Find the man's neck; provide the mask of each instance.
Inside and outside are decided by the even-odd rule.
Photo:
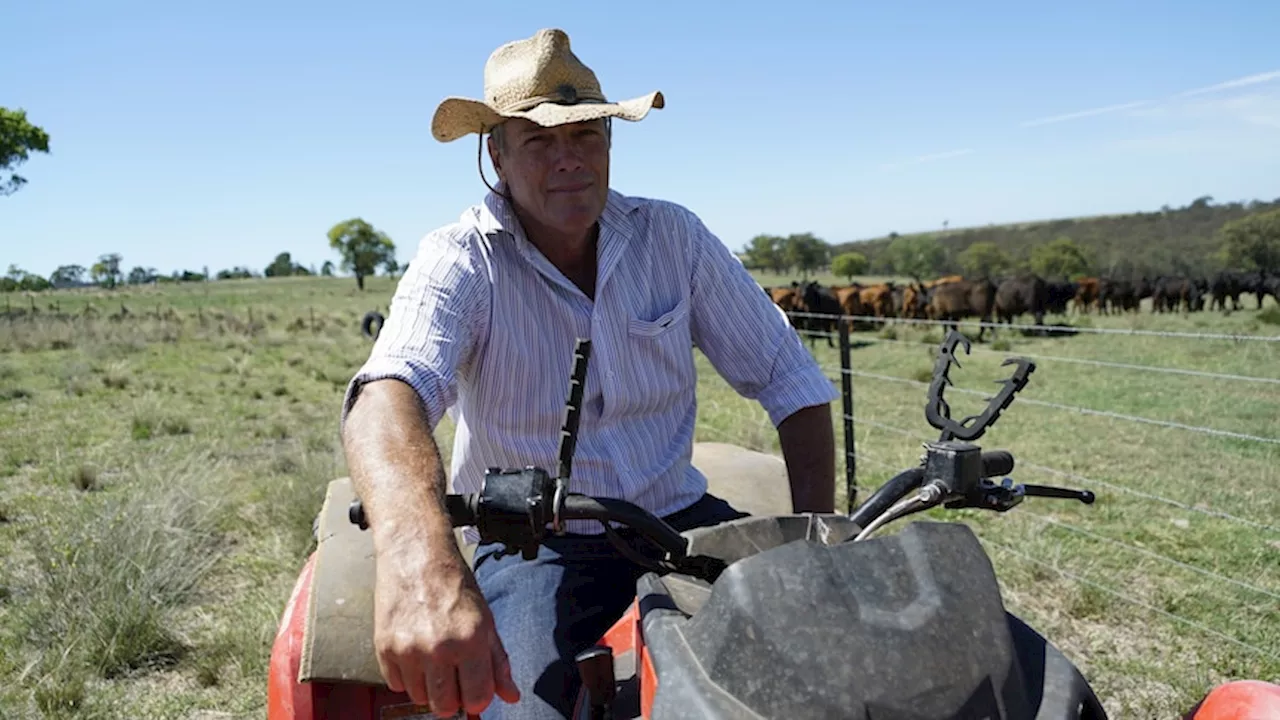
[[[517,207],[513,209],[520,222],[527,240],[537,248],[549,261],[590,298],[594,298],[597,269],[597,245],[600,225],[598,221],[585,233],[566,234],[544,226],[525,216]]]

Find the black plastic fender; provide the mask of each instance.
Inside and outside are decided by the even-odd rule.
[[[720,577],[703,606],[689,618],[681,612],[662,578],[648,573],[638,582],[643,632],[659,680],[653,708],[655,718],[815,718],[849,717],[882,720],[957,720],[980,717],[1002,720],[1105,720],[1105,713],[1077,669],[1044,638],[1005,610],[990,561],[970,529],[955,523],[914,522],[899,533],[867,541],[826,546],[800,539],[738,561]]]

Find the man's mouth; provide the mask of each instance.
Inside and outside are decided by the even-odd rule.
[[[550,187],[549,192],[558,193],[576,193],[588,189],[592,186],[592,182],[584,182],[551,188]]]

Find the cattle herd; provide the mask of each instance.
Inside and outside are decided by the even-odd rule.
[[[1257,272],[1223,271],[1211,276],[1143,276],[1136,280],[1117,277],[1090,277],[1072,281],[1048,281],[1032,273],[1006,277],[972,279],[957,275],[906,283],[855,284],[825,287],[814,281],[792,282],[789,287],[763,287],[764,291],[783,311],[828,317],[792,316],[797,329],[834,333],[839,316],[874,317],[878,320],[853,320],[850,329],[874,329],[892,318],[937,320],[949,325],[966,318],[978,318],[984,322],[1012,323],[1023,314],[1033,315],[1036,325],[1043,325],[1046,314],[1090,313],[1111,314],[1139,312],[1142,299],[1151,298],[1151,312],[1199,312],[1208,309],[1241,310],[1240,295],[1253,293],[1259,310],[1268,294],[1280,302],[1280,275]],[[986,327],[980,328],[979,339],[984,338]],[[831,335],[827,335],[828,346],[833,346]]]

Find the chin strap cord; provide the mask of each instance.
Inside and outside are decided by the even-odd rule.
[[[478,133],[477,162],[477,166],[480,177],[482,181],[489,190],[509,201],[512,199],[508,194],[498,192],[493,186],[489,184],[484,172],[482,163],[484,146],[484,133]]]

